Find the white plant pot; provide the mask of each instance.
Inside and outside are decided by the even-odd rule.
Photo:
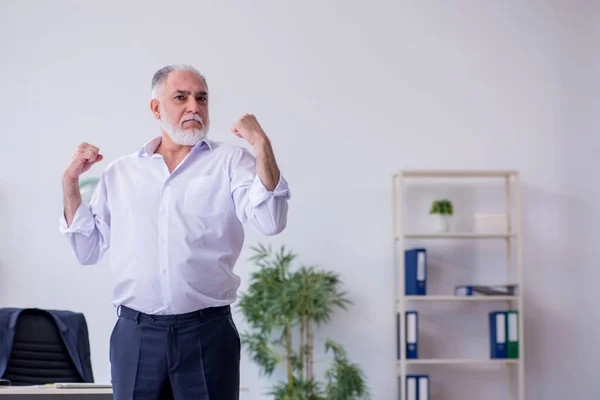
[[[442,215],[436,214],[435,216],[434,214],[435,227],[436,231],[440,233],[446,233],[450,231],[450,227],[451,217],[450,215]]]

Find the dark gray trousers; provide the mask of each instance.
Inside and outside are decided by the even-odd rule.
[[[115,400],[156,400],[160,399],[239,400],[239,379],[240,339],[232,317],[229,306],[206,309],[186,314],[160,316],[144,314],[123,306],[119,308],[120,315],[111,335],[110,342],[110,356],[113,391]]]

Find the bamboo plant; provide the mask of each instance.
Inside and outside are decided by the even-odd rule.
[[[271,377],[279,365],[284,365],[287,380],[278,382],[268,392],[277,400],[339,400],[368,399],[369,395],[365,377],[360,368],[349,360],[343,346],[330,339],[323,340],[324,352],[331,355],[331,360],[322,377],[317,377],[314,370],[315,330],[329,321],[336,310],[345,309],[352,303],[347,298],[338,274],[320,270],[313,266],[293,269],[292,264],[297,256],[283,247],[275,253],[271,248],[261,245],[252,248],[254,254],[250,259],[258,268],[251,276],[249,287],[239,298],[239,305],[249,329],[241,334],[242,344],[251,358],[259,367],[261,374]]]

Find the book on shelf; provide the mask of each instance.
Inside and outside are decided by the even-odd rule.
[[[405,323],[401,325],[401,313],[397,313],[397,358],[401,360],[401,355],[400,348],[401,344],[400,335],[400,329],[404,329],[405,341],[406,342],[405,355],[406,359],[418,359],[418,312],[414,311],[407,311],[405,314]]]
[[[419,375],[411,374],[406,376],[406,400],[429,400],[430,382],[429,375]]]
[[[507,313],[507,357],[510,359],[519,359],[519,336],[518,315],[518,311],[513,310],[509,310]]]
[[[509,284],[505,285],[460,285],[455,287],[454,294],[456,296],[462,297],[467,296],[518,296],[518,285],[514,284]]]
[[[427,295],[427,256],[426,249],[422,248],[415,248],[413,249],[405,250],[405,295]]]
[[[519,359],[519,342],[518,311],[514,310],[507,311],[494,311],[489,314],[490,346],[490,357],[493,359]]]
[[[506,358],[506,313],[502,311],[497,311],[489,313],[490,337],[490,357],[493,359],[501,359]]]

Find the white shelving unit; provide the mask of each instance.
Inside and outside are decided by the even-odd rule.
[[[505,239],[517,236],[514,234],[499,234],[491,233],[487,234],[481,233],[445,233],[423,234],[414,234],[408,233],[403,235],[405,239],[471,239]]]
[[[499,359],[495,360],[489,359],[414,359],[412,360],[406,360],[407,365],[442,365],[481,364],[488,364],[492,365],[497,364],[517,364],[520,360],[508,359],[503,360]]]
[[[408,303],[443,302],[455,303],[466,302],[502,302],[511,309],[518,310],[519,348],[519,359],[406,359],[406,337],[404,329],[394,330],[394,342],[397,343],[397,334],[400,338],[400,361],[394,351],[394,362],[395,380],[393,399],[406,400],[406,376],[410,367],[416,365],[486,365],[513,368],[517,368],[517,389],[515,395],[516,400],[524,400],[525,375],[524,360],[523,288],[521,226],[521,207],[519,175],[517,171],[487,171],[481,170],[449,171],[445,170],[429,171],[411,170],[413,171],[401,171],[394,175],[392,186],[394,255],[393,259],[394,279],[394,312],[393,319],[396,323],[398,312],[403,327]],[[463,297],[440,295],[408,296],[404,294],[405,271],[404,262],[405,239],[432,240],[452,239],[457,240],[498,240],[505,241],[507,277],[511,282],[519,285],[518,296]],[[405,182],[410,179],[488,179],[504,181],[505,209],[507,221],[507,233],[417,233],[404,231],[404,214]],[[507,382],[514,388],[513,374],[510,374],[512,382]],[[512,263],[514,253],[517,262]],[[465,397],[475,397],[474,393]],[[513,200],[516,206],[512,209]],[[399,392],[399,381],[402,389]],[[435,379],[430,376],[430,382]]]
[[[493,296],[488,297],[466,296],[462,297],[458,296],[442,296],[430,295],[424,296],[411,295],[407,296],[404,296],[405,300],[410,301],[437,302],[465,302],[506,301],[519,301],[519,296]],[[398,298],[397,302],[401,302],[402,300]]]

